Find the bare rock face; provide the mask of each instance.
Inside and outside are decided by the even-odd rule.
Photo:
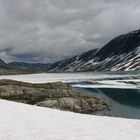
[[[109,109],[108,108],[108,105],[103,101],[98,100],[100,99],[94,98],[76,98],[69,97],[65,98],[53,99],[48,99],[45,101],[40,102],[35,105],[46,107],[58,109],[63,110],[67,110],[75,112],[84,113],[92,114],[94,112],[105,110]]]

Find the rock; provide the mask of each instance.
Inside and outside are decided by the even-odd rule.
[[[72,89],[72,87],[70,85],[59,82],[54,83],[36,84],[27,83],[14,81],[10,80],[0,80],[0,98],[24,103],[35,105],[63,110],[71,111],[81,113],[86,113],[91,114],[95,113],[99,111],[109,110],[109,105],[105,102],[98,98],[93,96],[84,94],[85,93],[78,92]]]
[[[103,102],[98,102],[97,104],[97,100],[96,102],[95,98],[86,99],[82,98],[71,98],[67,97],[67,98],[50,99],[45,99],[47,100],[37,103],[36,105],[44,107],[54,108],[56,109],[65,110],[74,111],[72,112],[86,113],[91,114],[97,111],[106,110],[108,109],[108,105]]]

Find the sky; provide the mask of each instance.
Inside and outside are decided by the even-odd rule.
[[[95,48],[99,48],[103,47],[106,43],[115,37],[121,34],[127,33],[134,30],[140,29],[140,0],[74,0],[0,0],[0,58],[7,62],[20,61],[38,63],[48,63],[53,62],[70,57]]]

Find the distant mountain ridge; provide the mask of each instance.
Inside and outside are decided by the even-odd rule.
[[[11,62],[13,63],[9,63],[8,65],[13,68],[16,68],[24,70],[30,70],[36,72],[45,72],[49,69],[48,68],[51,64],[50,63],[46,64],[40,63],[33,63],[19,62]]]
[[[117,37],[112,40],[103,47],[100,49],[96,50],[94,49],[82,54],[83,55],[79,55],[72,58],[57,62],[53,64],[49,67],[49,71],[54,72],[60,72],[67,71],[65,72],[84,71],[117,71],[121,70],[123,71],[140,70],[140,30],[136,30],[127,34],[124,34]]]
[[[11,75],[18,74],[23,74],[32,73],[32,71],[23,70],[21,69],[13,68],[6,63],[1,59],[0,60],[0,75],[9,75],[13,74]]]
[[[2,69],[7,68],[5,69],[9,68],[8,69],[10,68],[9,65],[7,65],[1,58],[0,60],[0,68],[4,68]]]

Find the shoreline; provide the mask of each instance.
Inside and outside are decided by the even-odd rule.
[[[69,111],[78,113],[91,114],[99,114],[99,112],[103,111],[110,110],[110,108],[108,104],[104,101],[94,96],[91,96],[81,92],[79,92],[75,90],[68,84],[63,83],[59,82],[52,83],[38,84],[34,84],[16,81],[10,80],[0,80],[0,98],[13,101],[20,102],[28,104],[35,105],[43,107],[55,108],[56,109]]]

